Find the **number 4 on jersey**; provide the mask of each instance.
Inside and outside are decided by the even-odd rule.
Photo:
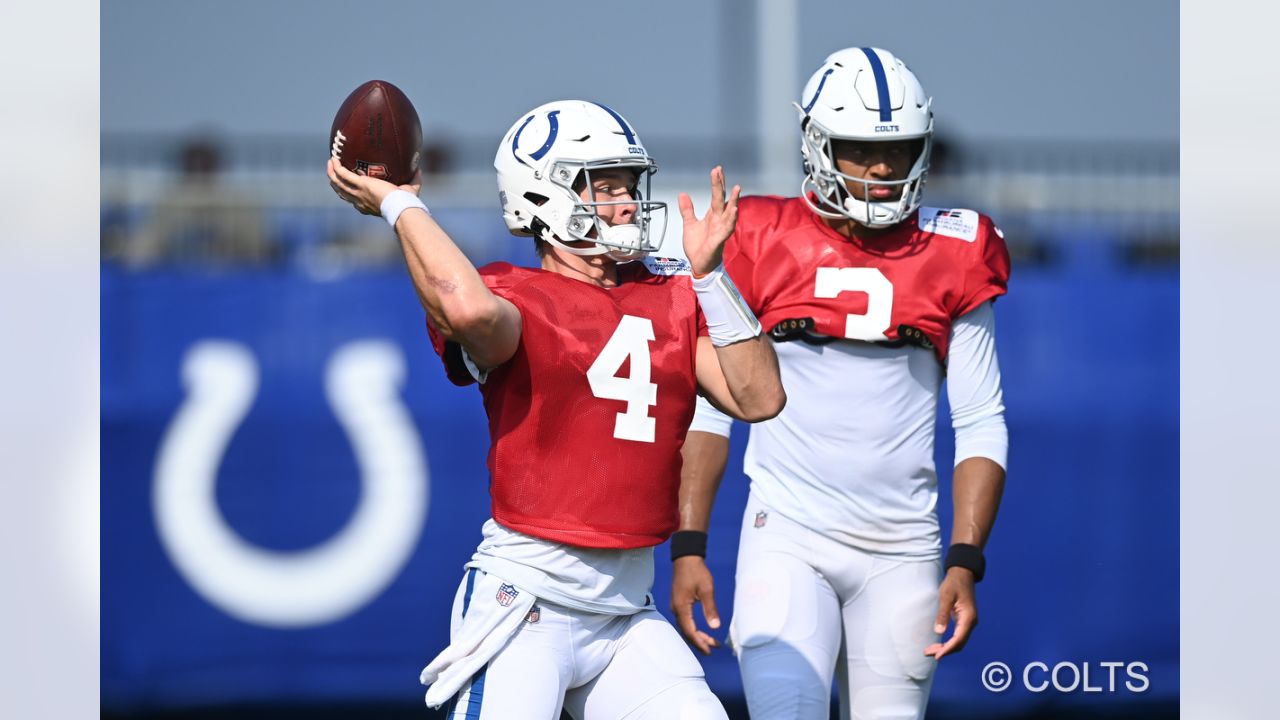
[[[655,338],[651,320],[625,314],[614,332],[587,372],[587,377],[593,394],[600,398],[626,402],[626,410],[617,414],[613,436],[619,439],[651,443],[655,441],[655,419],[648,415],[649,407],[657,404],[657,385],[650,382],[651,372],[650,344]],[[630,362],[629,377],[619,377],[618,373],[629,358]]]

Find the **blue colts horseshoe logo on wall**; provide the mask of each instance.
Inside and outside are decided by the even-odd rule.
[[[361,499],[351,519],[335,536],[316,546],[295,552],[272,551],[249,543],[227,524],[216,503],[217,473],[230,441],[253,405],[259,382],[257,360],[246,346],[226,341],[203,341],[189,349],[181,370],[188,395],[168,427],[159,449],[152,496],[155,520],[161,544],[182,577],[209,602],[243,622],[278,628],[298,628],[336,621],[352,614],[381,594],[402,570],[420,538],[428,502],[428,471],[420,439],[398,392],[406,376],[402,351],[387,341],[357,341],[340,347],[326,367],[325,394],[353,448],[361,477]]]

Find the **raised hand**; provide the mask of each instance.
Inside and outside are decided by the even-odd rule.
[[[690,196],[684,192],[679,195],[679,204],[684,225],[683,242],[685,251],[694,273],[701,275],[710,272],[720,265],[724,243],[733,232],[736,226],[740,186],[735,185],[726,201],[725,179],[722,167],[717,166],[710,173],[712,193],[711,207],[701,220],[696,216]]]
[[[331,187],[340,198],[353,206],[364,215],[381,216],[381,204],[388,194],[398,189],[405,190],[417,195],[420,190],[420,183],[404,185],[398,187],[384,180],[355,173],[342,166],[337,159],[331,157],[328,162],[327,171]]]

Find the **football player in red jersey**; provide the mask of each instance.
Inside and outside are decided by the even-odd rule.
[[[504,218],[511,232],[535,237],[541,268],[522,268],[499,262],[477,271],[431,217],[412,188],[355,175],[331,160],[328,171],[333,189],[363,213],[383,215],[398,234],[416,291],[427,311],[431,339],[453,383],[478,384],[489,420],[492,513],[456,595],[450,645],[422,671],[429,706],[453,703],[449,717],[558,719],[563,707],[575,718],[725,718],[723,709],[706,685],[698,660],[652,605],[653,548],[677,528],[680,451],[699,391],[732,416],[754,422],[777,415],[785,400],[772,347],[721,267],[722,246],[736,223],[739,187],[727,195],[722,169],[712,171],[712,208],[699,220],[687,195],[680,195],[688,267],[643,262],[661,241],[653,230],[666,205],[648,200],[648,179],[656,167],[629,122],[606,106],[579,100],[547,103],[521,116],[504,137],[494,158]]]
[[[934,127],[929,98],[912,72],[890,52],[873,48],[849,48],[832,54],[806,84],[799,107],[806,177],[799,197],[743,197],[736,231],[725,247],[724,264],[773,339],[789,400],[780,416],[752,427],[744,464],[751,483],[738,554],[734,611],[729,633],[741,670],[752,718],[828,718],[832,677],[837,676],[844,718],[915,718],[923,715],[937,660],[963,647],[978,619],[974,585],[985,571],[983,552],[1003,491],[1007,445],[991,303],[1006,291],[1010,260],[1000,232],[988,217],[971,210],[921,207]],[[694,622],[692,605],[700,601],[710,629],[720,627],[704,550],[711,506],[726,463],[730,419],[701,403],[684,448],[681,531],[673,536],[673,611],[686,638],[705,654],[718,642]],[[944,564],[941,553],[934,448],[935,414],[944,376],[956,435],[953,532]],[[940,639],[954,619],[954,633]]]

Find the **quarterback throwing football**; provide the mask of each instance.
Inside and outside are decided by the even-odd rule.
[[[851,48],[832,53],[805,86],[798,106],[806,175],[801,197],[743,197],[736,230],[726,246],[723,263],[775,342],[789,403],[779,417],[752,427],[744,465],[751,482],[737,562],[735,609],[729,634],[738,659],[753,720],[827,718],[833,673],[842,699],[843,718],[917,718],[923,715],[937,659],[962,648],[977,621],[975,586],[985,571],[982,551],[992,527],[1003,488],[1008,442],[994,335],[993,301],[1006,292],[1010,258],[993,220],[973,210],[921,207],[934,127],[930,101],[914,74],[893,54],[877,48]],[[730,419],[709,406],[699,406],[685,449],[681,531],[673,538],[673,609],[685,638],[705,653],[717,642],[694,623],[691,605],[700,600],[710,627],[718,627],[711,576],[702,557],[712,502],[725,467]],[[949,549],[942,563],[934,459],[935,415],[944,376],[955,430],[954,525]],[[954,618],[954,634],[940,640]]]
[[[661,240],[651,229],[665,205],[647,199],[648,180],[656,167],[631,125],[611,108],[587,101],[561,101],[541,106],[519,117],[498,146],[495,164],[505,223],[514,234],[534,236],[541,267],[528,269],[498,262],[477,271],[426,211],[413,186],[400,187],[352,173],[330,160],[328,177],[339,195],[365,213],[382,215],[396,230],[434,342],[453,383],[478,384],[489,420],[492,515],[455,595],[450,645],[422,671],[428,706],[452,703],[450,718],[558,720],[562,707],[578,720],[724,718],[724,710],[706,686],[700,664],[652,603],[653,549],[678,527],[681,449],[699,391],[732,416],[754,422],[777,415],[784,402],[774,350],[721,267],[722,248],[736,221],[739,188],[727,194],[722,170],[712,171],[712,208],[699,220],[687,195],[679,197],[689,266],[642,262]]]

